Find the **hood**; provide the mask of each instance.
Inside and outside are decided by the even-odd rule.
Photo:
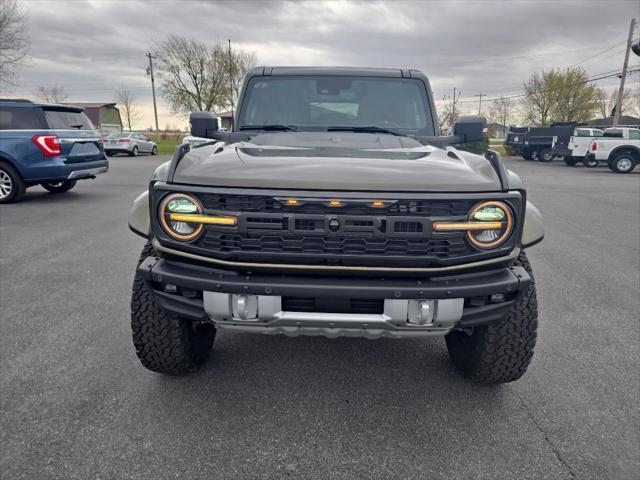
[[[414,192],[484,192],[501,190],[500,180],[490,163],[483,157],[449,148],[445,149],[422,145],[408,138],[388,135],[342,132],[292,132],[256,136],[249,142],[240,142],[223,146],[219,144],[192,149],[178,164],[173,179],[175,183],[224,187],[316,190]]]

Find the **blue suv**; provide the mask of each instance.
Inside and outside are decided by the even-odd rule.
[[[94,178],[98,174],[108,172],[108,163],[101,138],[81,108],[67,105],[41,104],[25,100],[0,100],[0,204],[19,201],[28,187],[39,184],[49,191],[55,193],[66,192],[75,186],[77,180]]]

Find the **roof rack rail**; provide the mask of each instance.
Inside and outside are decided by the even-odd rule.
[[[22,99],[4,98],[0,98],[0,101],[10,102],[23,103],[34,103],[33,101],[26,99]]]

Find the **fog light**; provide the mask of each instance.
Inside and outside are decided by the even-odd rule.
[[[407,322],[414,325],[427,325],[433,323],[435,309],[433,300],[409,300],[407,310]]]
[[[258,317],[258,296],[254,295],[237,295],[233,294],[231,299],[232,303],[232,315],[234,319],[246,321],[256,321]]]
[[[163,287],[163,291],[167,293],[177,293],[177,286],[172,284],[165,284]]]
[[[496,294],[492,294],[490,298],[491,302],[494,303],[501,303],[505,301],[506,299],[506,295],[503,293],[500,293]]]

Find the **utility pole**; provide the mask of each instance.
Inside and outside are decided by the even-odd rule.
[[[621,80],[616,102],[615,109],[614,117],[612,125],[614,127],[618,126],[621,111],[624,88],[627,72],[628,63],[632,40],[636,21],[634,17],[631,20],[628,38],[627,46],[625,52],[625,56],[622,73]]]
[[[234,107],[234,91],[233,72],[232,63],[231,42],[229,38],[228,42],[229,64],[229,73],[230,91],[230,95],[231,115],[232,121],[233,123]]]
[[[453,90],[452,107],[452,113],[451,124],[455,123],[456,113],[456,106],[457,100],[460,96],[461,92],[459,90],[457,93],[457,98],[456,95],[456,88],[455,86]]]
[[[478,115],[482,114],[481,113],[482,101],[482,97],[487,95],[485,94],[481,93],[473,96],[478,97],[479,97],[479,106]]]
[[[149,51],[146,55],[148,57],[149,65],[147,72],[150,75],[151,79],[152,91],[155,122],[156,135],[159,131],[158,120],[157,107],[156,102],[155,85],[152,60],[154,58]]]

